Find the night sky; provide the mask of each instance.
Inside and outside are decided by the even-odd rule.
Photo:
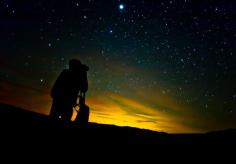
[[[6,0],[0,0],[0,102],[5,103],[46,114],[50,112],[51,99],[49,94],[51,87],[62,70],[68,67],[68,61],[72,58],[77,58],[90,67],[88,74],[89,84],[89,90],[87,96],[87,102],[91,110],[90,122],[94,122],[124,126],[130,126],[174,133],[202,132],[230,128],[236,128],[236,21],[236,2],[231,0],[120,0]]]

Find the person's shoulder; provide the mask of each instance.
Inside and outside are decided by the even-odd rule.
[[[69,73],[70,71],[68,69],[64,69],[61,73],[61,75],[65,75]]]
[[[69,69],[65,69],[61,72],[64,73],[70,72],[69,71]]]

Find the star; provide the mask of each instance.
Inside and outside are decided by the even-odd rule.
[[[120,4],[119,7],[120,10],[124,10],[125,6],[122,4]]]

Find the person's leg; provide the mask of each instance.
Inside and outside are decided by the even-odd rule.
[[[71,103],[65,102],[63,104],[62,120],[68,122],[72,121],[71,120],[71,119],[73,112],[73,105]]]
[[[53,100],[51,109],[50,114],[49,116],[53,119],[59,119],[61,114],[61,111],[60,102],[56,100]]]

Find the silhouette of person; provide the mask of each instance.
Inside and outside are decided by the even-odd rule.
[[[73,112],[73,107],[77,105],[77,101],[78,95],[84,102],[85,100],[85,93],[88,89],[87,75],[87,71],[90,69],[85,65],[84,65],[77,59],[73,59],[69,61],[69,69],[67,69],[63,70],[61,74],[60,74],[51,90],[51,96],[53,99],[50,115],[53,119],[60,119],[67,122],[70,122]],[[80,102],[82,103],[81,99]]]

